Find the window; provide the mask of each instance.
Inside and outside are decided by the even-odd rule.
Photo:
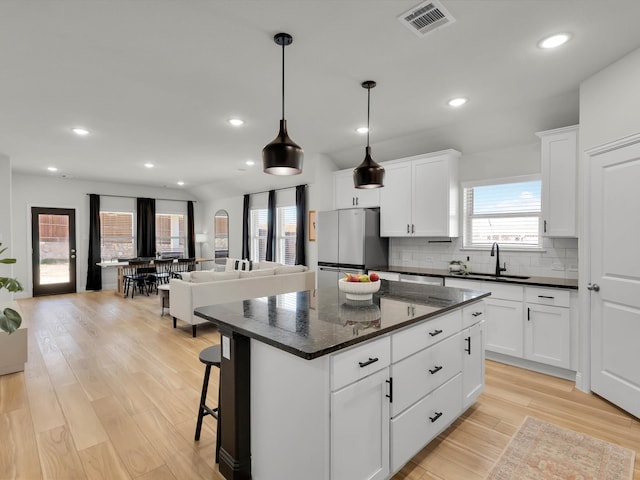
[[[277,208],[278,226],[276,234],[277,236],[277,261],[287,265],[294,265],[296,260],[296,241],[297,219],[297,208],[294,206]]]
[[[296,258],[296,250],[297,210],[295,206],[276,207],[276,236],[275,257],[274,261],[289,265],[294,265]],[[264,261],[266,258],[266,251],[268,224],[268,209],[252,209],[250,215],[251,255],[251,259],[255,261]]]
[[[464,247],[468,248],[479,247],[490,247],[495,241],[502,245],[523,248],[537,248],[541,247],[540,230],[541,196],[541,181],[536,177],[509,179],[503,182],[475,184],[468,184],[464,186],[464,215],[463,238]]]
[[[165,254],[184,255],[186,251],[186,241],[185,216],[178,214],[156,214],[156,251]]]
[[[264,261],[266,258],[266,243],[268,227],[268,209],[252,209],[250,213],[250,227],[251,243],[250,247],[251,259],[254,261]]]
[[[135,256],[134,249],[134,228],[133,213],[129,212],[100,212],[101,257],[104,259],[130,258]]]

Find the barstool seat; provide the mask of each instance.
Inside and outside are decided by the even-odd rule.
[[[218,388],[218,407],[212,409],[206,405],[207,393],[211,368],[213,365],[220,370],[221,358],[221,349],[220,345],[213,345],[202,350],[199,355],[199,360],[206,366],[199,409],[195,435],[195,441],[199,441],[201,432],[203,416],[210,415],[217,419],[216,436],[216,442],[215,461],[219,464],[219,455],[221,436],[220,422],[221,420],[221,412],[219,408],[220,398],[220,391]]]

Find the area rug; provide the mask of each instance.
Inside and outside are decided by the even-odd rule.
[[[635,452],[631,450],[597,439],[588,435],[569,430],[532,417],[527,417],[520,428],[513,437],[488,475],[485,480],[632,480],[634,464]]]

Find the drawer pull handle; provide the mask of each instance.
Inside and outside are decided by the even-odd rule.
[[[443,366],[436,366],[435,368],[431,369],[429,369],[430,374],[434,374],[443,369]]]
[[[385,381],[385,382],[389,384],[389,394],[384,396],[386,396],[386,398],[389,398],[389,402],[392,403],[393,401],[393,379],[392,377]]]
[[[538,295],[538,298],[550,299],[554,299],[555,298],[554,296]]]
[[[429,332],[429,335],[433,337],[438,335],[444,332],[442,331],[444,330],[438,330],[438,329],[432,332]]]
[[[374,358],[369,357],[368,361],[362,362],[358,362],[361,368],[367,366],[376,362],[380,359],[376,358],[378,357]]]
[[[436,412],[436,413],[433,417],[429,417],[429,418],[432,423],[438,420],[443,414],[442,412]]]
[[[474,317],[476,317],[482,315],[482,312],[473,312],[472,315]]]

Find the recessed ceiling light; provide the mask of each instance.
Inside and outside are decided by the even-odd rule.
[[[75,127],[77,128],[72,128],[72,132],[80,136],[84,136],[89,134],[90,132],[87,130],[83,128]]]
[[[58,168],[51,166],[46,169],[51,172],[54,172],[58,171]]]
[[[154,164],[152,163],[146,163],[143,165],[147,168],[153,168],[154,166]]]
[[[368,132],[368,128],[366,127],[359,127],[355,130],[360,134],[364,134]]]
[[[183,181],[179,181],[178,180],[177,185],[182,186],[186,183]]]
[[[459,97],[460,98],[455,98],[448,101],[448,105],[452,107],[458,107],[464,105],[468,100],[467,98]]]
[[[255,162],[252,160],[247,160],[245,163],[246,165],[251,166],[255,165]]]
[[[244,124],[244,121],[240,119],[234,118],[230,119],[227,121],[233,126],[240,126]]]
[[[545,49],[550,49],[558,47],[566,43],[572,36],[568,33],[562,33],[560,34],[556,34],[548,37],[540,41],[538,44],[539,47]]]

